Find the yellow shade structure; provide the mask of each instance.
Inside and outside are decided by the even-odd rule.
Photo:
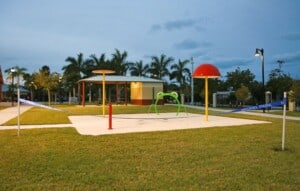
[[[112,70],[102,69],[98,69],[100,70],[93,70],[92,72],[96,74],[102,74],[102,114],[104,117],[105,113],[105,100],[106,96],[104,95],[106,95],[105,90],[105,74],[111,74],[116,72]]]
[[[204,78],[205,80],[205,120],[208,121],[208,78],[216,78],[220,77],[220,73],[218,69],[218,68],[211,64],[205,63],[206,64],[201,64],[201,65],[197,67],[193,73],[193,78]]]

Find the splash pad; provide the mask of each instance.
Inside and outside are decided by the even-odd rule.
[[[113,115],[113,127],[112,131],[107,128],[109,124],[108,116],[102,117],[104,116],[69,116],[70,121],[72,122],[72,126],[82,135],[93,135],[95,136],[100,135],[113,134],[136,133],[145,132],[164,131],[181,130],[194,129],[216,127],[234,126],[241,125],[270,123],[265,121],[241,119],[227,117],[215,116],[210,116],[210,121],[199,120],[199,118],[203,118],[205,115],[189,113],[187,115],[184,113],[179,113],[177,116],[174,112],[172,113],[160,113],[159,116],[155,113],[141,114],[123,114]]]

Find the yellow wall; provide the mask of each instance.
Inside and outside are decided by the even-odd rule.
[[[142,83],[140,82],[131,82],[131,94],[130,98],[133,99],[142,99]]]
[[[152,99],[152,90],[154,86],[154,99],[156,98],[156,94],[163,91],[163,83],[147,83],[135,82],[131,82],[131,99],[143,100],[147,100]]]

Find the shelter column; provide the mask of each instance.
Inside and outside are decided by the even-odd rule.
[[[81,95],[82,99],[82,106],[85,106],[85,82],[82,82],[82,97]]]

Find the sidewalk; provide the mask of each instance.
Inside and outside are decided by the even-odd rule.
[[[18,107],[16,106],[12,107],[9,107],[5,109],[0,110],[0,125],[1,125],[6,122],[13,118],[17,117],[18,115]],[[24,105],[20,106],[20,113],[22,113],[32,108],[32,106],[31,106]]]
[[[15,126],[5,126],[1,125],[3,124],[11,119],[12,119],[18,116],[18,107],[16,106],[12,107],[9,107],[5,109],[0,110],[0,130],[11,129],[16,129],[19,127]],[[22,129],[41,128],[51,128],[68,127],[72,127],[72,124],[60,124],[36,125],[22,125],[21,123],[21,127]],[[31,109],[34,106],[22,105],[20,107],[20,114],[21,114]]]

